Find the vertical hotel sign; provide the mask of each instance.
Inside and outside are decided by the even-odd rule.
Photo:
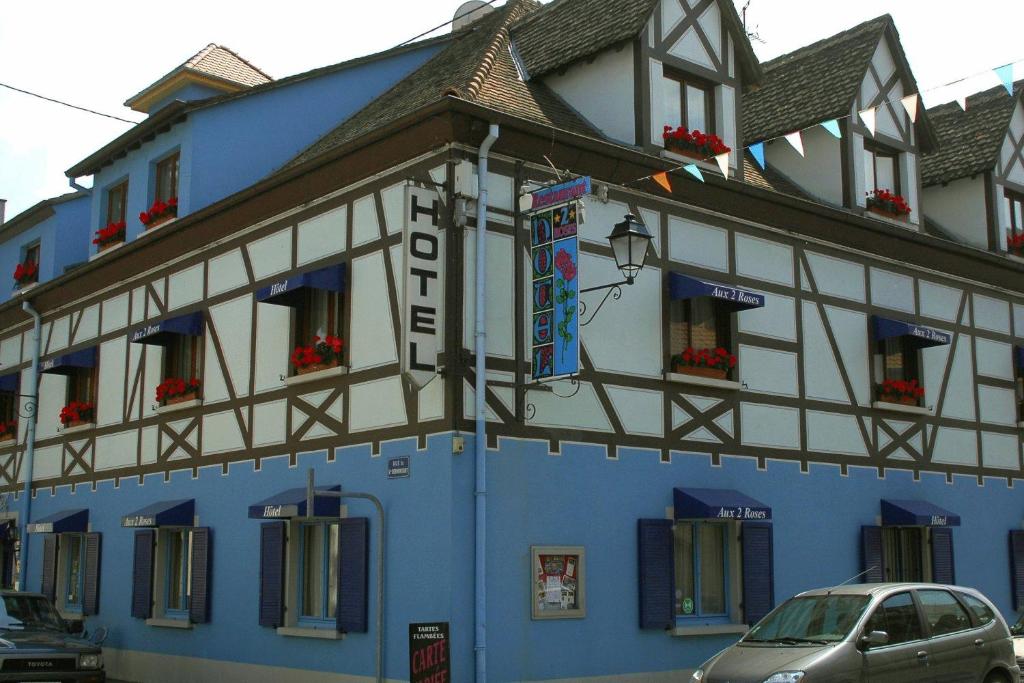
[[[577,374],[579,370],[579,273],[578,224],[580,214],[580,198],[589,193],[591,188],[590,177],[582,177],[532,193],[530,216],[532,307],[532,380],[542,382]]]
[[[402,341],[401,368],[416,389],[422,388],[436,376],[437,362],[439,307],[441,288],[441,265],[442,261],[439,228],[441,210],[437,191],[410,184],[406,187],[404,253],[404,316],[402,322]]]

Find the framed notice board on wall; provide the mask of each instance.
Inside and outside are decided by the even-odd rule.
[[[585,552],[583,546],[531,546],[531,578],[532,586],[531,595],[532,619],[585,618]]]

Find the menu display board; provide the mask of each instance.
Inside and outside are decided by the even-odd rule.
[[[580,547],[542,546],[532,546],[531,553],[533,572],[533,586],[531,597],[533,619],[566,618],[579,618],[585,616],[584,567],[584,549]]]

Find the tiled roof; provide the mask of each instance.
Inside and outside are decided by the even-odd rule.
[[[539,11],[519,21],[511,29],[514,45],[530,79],[534,79],[638,36],[657,5],[657,0],[555,0]],[[740,63],[748,83],[757,83],[761,77],[760,65],[752,50],[734,6],[731,0],[720,0],[719,5],[724,19],[737,38],[735,43],[739,49]]]
[[[755,187],[801,198],[816,201],[798,186],[769,165],[763,170],[748,152],[745,156],[744,171],[744,182]]]
[[[1016,103],[1021,101],[1024,90],[1024,79],[1013,84],[1017,97],[1010,97],[1002,85],[967,97],[967,108],[965,112],[955,101],[926,110],[938,137],[939,147],[937,151],[921,157],[921,179],[924,186],[939,184],[970,176],[993,169]]]
[[[515,21],[540,7],[534,0],[510,0],[506,5],[476,21],[453,36],[450,44],[415,71],[304,151],[287,165],[299,164],[384,126],[448,96],[456,97],[545,125],[594,137],[602,137],[546,86],[538,82],[524,82],[519,76],[510,52],[508,29]]]
[[[246,87],[252,87],[273,81],[271,77],[228,48],[211,43],[159,79],[125,101],[125,106],[133,107],[135,103],[145,98],[148,94],[181,74],[194,73]]]

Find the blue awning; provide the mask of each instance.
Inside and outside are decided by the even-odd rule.
[[[71,509],[58,512],[42,518],[35,522],[27,525],[28,533],[85,533],[88,529],[89,509]]]
[[[1018,368],[1024,369],[1024,347],[1020,346],[1016,346],[1014,352],[1014,359]]]
[[[190,527],[194,525],[194,499],[183,499],[181,500],[164,501],[151,504],[129,515],[122,517],[122,527],[132,528],[173,526]]]
[[[18,390],[20,372],[14,372],[0,376],[0,391],[16,393]]]
[[[882,499],[881,504],[882,524],[886,526],[935,526],[939,527],[960,526],[960,517],[927,501]]]
[[[669,272],[669,295],[672,300],[683,300],[700,297],[710,297],[734,310],[742,310],[762,307],[766,304],[764,295],[733,287],[709,282],[674,272]]]
[[[771,508],[763,503],[732,489],[690,488],[675,488],[673,493],[675,518],[679,520],[686,519],[728,519],[744,521],[766,521],[772,519]]]
[[[48,359],[44,361],[40,364],[40,373],[55,374],[71,374],[78,369],[83,368],[94,368],[96,364],[96,360],[97,352],[95,347],[91,347],[54,358]]]
[[[200,336],[203,332],[203,311],[196,312],[155,322],[138,328],[132,332],[129,340],[133,343],[141,343],[157,345],[168,345],[175,336]]]
[[[257,302],[289,306],[296,306],[300,305],[304,289],[310,288],[340,293],[344,291],[345,273],[345,264],[337,264],[323,268],[295,275],[274,283],[257,291],[256,298]]]
[[[935,329],[902,321],[889,319],[878,316],[873,316],[875,339],[879,341],[891,338],[902,337],[913,346],[918,348],[945,345],[951,344],[951,335]]]
[[[256,519],[277,519],[282,518],[305,517],[307,504],[306,496],[307,492],[305,487],[283,491],[254,505],[250,505],[248,511],[248,517]],[[314,517],[340,517],[340,499],[324,496],[314,496]],[[340,491],[340,485],[329,487],[320,487],[321,490]]]

